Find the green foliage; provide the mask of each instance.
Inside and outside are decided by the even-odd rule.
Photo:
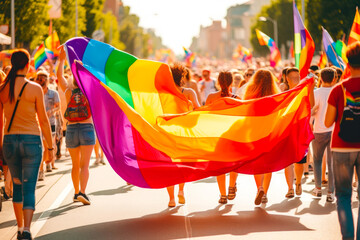
[[[46,23],[48,19],[48,11],[49,7],[47,6],[48,0],[27,0],[25,1],[15,1],[15,39],[16,47],[21,47],[34,49],[38,45],[44,40],[44,35],[48,33],[48,26]],[[0,3],[0,24],[9,24],[9,34],[11,34],[11,0],[2,0]]]
[[[120,40],[120,34],[118,30],[118,23],[116,17],[110,11],[105,14],[102,15],[102,19],[101,20],[103,23],[103,30],[105,33],[105,42],[108,43],[118,49],[123,50],[125,47],[124,42],[123,44]]]
[[[306,8],[307,27],[314,41],[317,50],[321,50],[322,42],[322,31],[321,26],[323,26],[329,33],[333,39],[335,41],[342,38],[345,33],[346,39],[348,38],[353,22],[355,15],[356,10],[356,6],[360,4],[358,0],[330,0],[332,1],[324,0],[312,0],[308,2]]]
[[[293,41],[294,35],[293,15],[292,4],[292,0],[276,0],[271,2],[273,3],[268,6],[264,6],[261,11],[256,17],[254,25],[251,28],[251,37],[250,41],[256,55],[263,55],[269,54],[269,50],[267,46],[261,46],[258,41],[255,30],[256,28],[263,32],[270,37],[274,39],[274,26],[271,21],[267,21],[263,22],[258,20],[260,16],[267,17],[277,21],[278,29],[278,46],[279,50],[283,44],[288,49],[287,41]]]
[[[76,24],[75,17],[75,0],[62,0],[62,14],[61,18],[53,20],[53,30],[56,30],[59,36],[60,42],[63,43],[71,38],[76,36],[75,31],[75,22]],[[77,36],[81,36],[84,31],[85,33],[86,27],[86,10],[83,6],[86,0],[77,0],[78,8],[78,32]]]
[[[93,32],[101,27],[101,20],[103,17],[103,10],[104,0],[86,0],[83,5],[84,9],[85,9],[86,23],[86,28],[82,33],[83,35],[91,38]]]

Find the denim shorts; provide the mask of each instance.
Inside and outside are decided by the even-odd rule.
[[[95,133],[93,124],[88,123],[84,124],[78,123],[76,124],[71,124],[67,125],[66,135],[65,140],[67,149],[68,148],[76,148],[80,146],[93,145],[95,145]]]
[[[42,143],[39,135],[5,135],[3,143],[3,154],[11,173],[13,181],[13,202],[18,203],[23,203],[23,209],[35,209],[35,189],[38,176],[39,167],[42,159]]]

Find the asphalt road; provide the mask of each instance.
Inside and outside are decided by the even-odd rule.
[[[314,186],[312,175],[303,180],[303,194],[290,200],[285,199],[287,188],[283,171],[274,173],[268,194],[269,202],[265,205],[255,206],[254,201],[256,189],[253,177],[246,175],[239,175],[237,182],[237,197],[226,205],[218,205],[219,193],[215,177],[185,184],[186,205],[178,205],[174,208],[167,208],[168,198],[166,189],[144,189],[129,185],[114,172],[109,165],[91,166],[87,193],[91,200],[91,205],[85,207],[80,203],[73,203],[72,198],[74,193],[70,176],[71,162],[69,156],[57,161],[58,170],[46,174],[45,181],[38,182],[36,194],[36,209],[31,230],[34,238],[41,240],[77,239],[216,239],[341,239],[335,203],[326,203],[326,190],[323,186],[323,196],[321,200],[313,198],[310,193]],[[5,201],[0,216],[0,240],[15,239],[17,229],[11,201]],[[358,202],[354,195],[353,212],[357,216]]]

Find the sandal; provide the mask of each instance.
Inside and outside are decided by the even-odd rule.
[[[168,206],[170,208],[171,208],[176,206],[175,200],[173,199],[169,201]]]
[[[185,204],[185,200],[183,191],[180,192],[180,190],[178,195],[179,203],[180,204]]]
[[[287,198],[294,198],[294,189],[289,189],[286,195],[284,196]]]
[[[300,183],[301,184],[296,184],[296,195],[301,195],[302,193],[302,184]]]
[[[323,181],[322,179],[322,184],[327,184],[328,182],[328,180],[324,179]]]
[[[227,202],[227,196],[225,195],[221,195],[220,200],[219,198],[219,203],[222,204],[226,204]]]
[[[263,197],[265,193],[263,189],[263,187],[259,187],[254,203],[256,204],[254,205],[260,205],[261,201],[262,201],[262,197]]]
[[[237,188],[236,187],[236,186],[232,187],[229,187],[228,189],[228,193],[227,198],[228,200],[232,200],[235,199],[236,195]]]

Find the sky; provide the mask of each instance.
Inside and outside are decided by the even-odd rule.
[[[182,54],[183,50],[182,47],[190,47],[193,37],[198,36],[201,25],[206,26],[210,26],[213,20],[222,20],[226,16],[227,10],[229,7],[246,2],[248,0],[122,0],[125,6],[130,6],[130,13],[135,14],[141,19],[139,25],[144,28],[149,28],[154,29],[156,34],[162,38],[163,44],[169,47],[177,54]]]

